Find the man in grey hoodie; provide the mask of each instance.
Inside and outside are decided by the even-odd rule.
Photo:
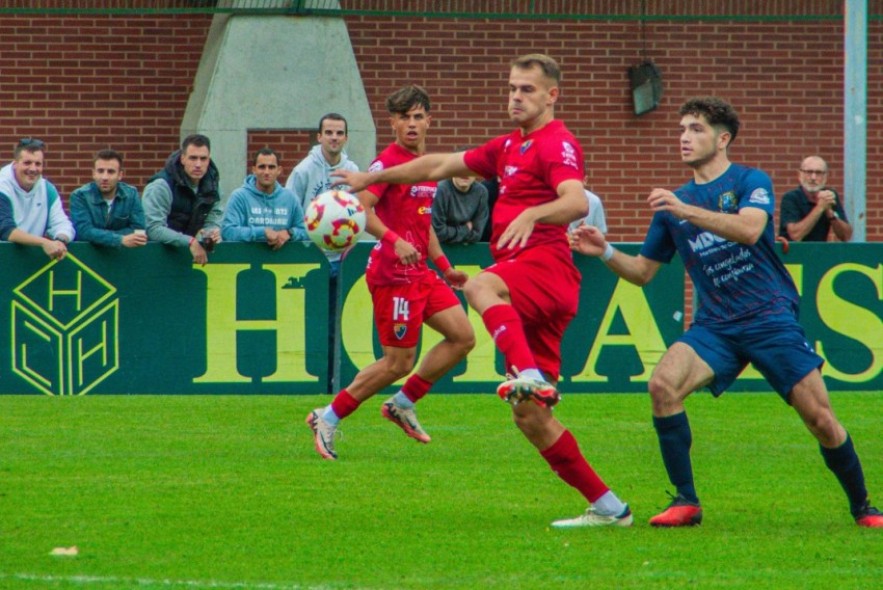
[[[274,250],[278,250],[291,240],[304,240],[308,239],[303,220],[304,214],[300,203],[292,193],[281,185],[277,180],[282,171],[277,153],[268,146],[257,151],[253,159],[252,174],[248,175],[243,185],[232,193],[226,208],[221,230],[223,241],[242,241],[265,242]]]
[[[333,188],[344,190],[349,190],[345,185],[333,187],[331,173],[338,170],[358,171],[358,166],[348,158],[344,148],[348,138],[347,120],[341,115],[336,113],[327,113],[320,119],[317,134],[317,144],[312,148],[307,156],[294,168],[285,185],[299,201],[304,211],[315,198],[322,193]],[[340,252],[323,251],[330,265],[329,300],[329,333],[335,341],[339,338],[336,328],[337,288],[337,280],[342,256]],[[333,353],[329,357],[329,369],[328,394],[337,390],[332,381],[334,365]],[[332,342],[332,350],[337,349]]]
[[[347,190],[346,186],[332,187],[331,172],[338,170],[358,171],[358,166],[348,158],[344,148],[348,138],[347,123],[344,117],[336,113],[328,113],[320,119],[317,136],[318,145],[314,146],[306,157],[295,167],[284,187],[290,190],[299,201],[303,211],[320,194],[333,188]],[[340,252],[324,251],[331,265],[332,280],[336,280],[339,269],[341,256]]]

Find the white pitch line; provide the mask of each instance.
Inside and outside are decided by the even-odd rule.
[[[129,588],[145,587],[168,588],[186,588],[202,590],[332,590],[331,586],[305,586],[300,584],[247,582],[231,582],[137,578],[129,578],[79,575],[61,576],[20,573],[16,574],[8,574],[0,573],[0,579],[16,580],[28,582],[62,582],[86,586],[109,585],[124,585]]]

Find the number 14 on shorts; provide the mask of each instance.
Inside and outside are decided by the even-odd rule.
[[[393,321],[409,321],[409,300],[402,297],[393,297],[393,304],[392,317]]]

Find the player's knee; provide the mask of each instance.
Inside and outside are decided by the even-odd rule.
[[[805,416],[803,418],[807,427],[821,443],[830,446],[834,446],[840,442],[840,435],[842,428],[832,411],[825,409],[821,410]]]
[[[678,395],[673,383],[663,375],[654,373],[648,383],[648,390],[655,410],[664,408],[678,401]]]
[[[462,356],[466,356],[476,345],[476,341],[474,331],[470,330],[466,333],[462,334],[458,339],[457,344],[460,350],[461,350]]]
[[[463,287],[463,292],[468,304],[472,307],[475,307],[475,303],[483,287],[476,279],[469,279]]]
[[[528,439],[532,441],[541,437],[549,427],[551,422],[551,413],[543,410],[537,406],[533,406],[531,402],[522,402],[529,405],[523,408],[519,405],[513,412],[513,421],[518,428]]]

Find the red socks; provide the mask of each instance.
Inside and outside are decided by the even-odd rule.
[[[427,394],[433,385],[434,384],[424,379],[415,373],[408,378],[401,389],[402,393],[412,402],[415,403]]]
[[[569,430],[565,431],[553,445],[540,453],[549,464],[552,470],[565,482],[579,491],[590,503],[594,502],[610,490],[594,471],[581,453],[576,440]]]
[[[361,402],[352,397],[346,389],[342,389],[335,397],[331,404],[332,409],[339,419],[343,419],[353,413],[359,406]]]
[[[514,308],[507,304],[499,304],[490,307],[481,315],[487,330],[491,335],[497,348],[505,355],[505,365],[506,371],[510,371],[514,365],[519,371],[530,368],[536,368],[536,362],[527,342],[522,322]]]

